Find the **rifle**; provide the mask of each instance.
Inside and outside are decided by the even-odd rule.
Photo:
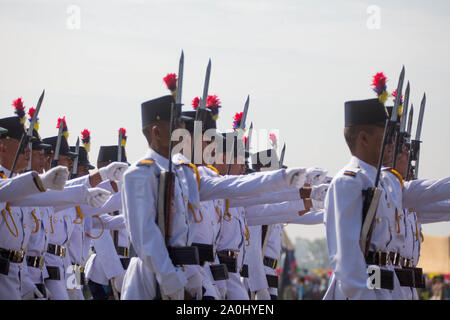
[[[78,136],[75,149],[75,153],[77,154],[76,158],[74,159],[74,163],[72,173],[71,179],[75,179],[77,176],[78,167],[79,155],[79,138]]]
[[[420,153],[420,144],[423,142],[420,140],[424,114],[425,107],[426,101],[426,94],[424,93],[421,103],[421,107],[420,107],[418,123],[417,124],[416,135],[414,140],[411,140],[411,145],[409,154],[407,174],[408,172],[408,176],[412,168],[414,171],[413,179],[418,179],[418,172]],[[414,167],[412,164],[412,161],[415,161]]]
[[[51,163],[51,168],[53,168],[57,166],[59,161],[60,148],[61,144],[62,134],[64,126],[62,118],[61,121],[59,125],[59,128],[58,133],[56,146],[55,150],[55,154],[53,159]]]
[[[246,173],[251,173],[252,171],[250,167],[249,162],[250,150],[249,152],[251,142],[253,127],[253,123],[251,123],[248,134],[246,146],[245,144],[245,155],[246,153],[245,159]]]
[[[362,191],[364,199],[363,201],[362,224],[360,240],[360,247],[365,257],[367,255],[374,226],[375,217],[382,191],[378,186],[380,178],[381,170],[386,146],[389,140],[389,135],[394,134],[396,125],[402,89],[405,70],[403,66],[400,76],[397,89],[397,95],[395,101],[393,110],[390,119],[386,119],[382,143],[378,162],[377,171],[374,187],[372,187]]]
[[[404,146],[407,138],[406,124],[406,120],[408,112],[409,97],[410,91],[410,85],[408,80],[407,86],[405,92],[405,98],[403,106],[403,109],[401,117],[401,121],[395,146],[393,163],[393,167],[394,171],[396,169],[397,159],[397,155],[402,152],[403,144]]]
[[[30,151],[30,158],[28,162],[28,166],[26,171],[31,171],[32,151],[33,130],[36,122],[37,118],[45,93],[45,89],[44,89],[39,99],[33,116],[29,127],[27,133],[23,133],[17,150],[14,159],[9,178],[11,178],[14,172],[20,154],[24,153],[25,148],[27,144]]]
[[[201,141],[201,139],[197,139],[199,134],[197,125],[200,120],[202,132],[205,125],[206,118],[207,114],[206,106],[208,95],[210,77],[211,69],[211,59],[209,59],[208,65],[206,71],[202,98],[199,103],[196,113],[194,125],[194,134],[192,146],[192,152],[191,163],[197,163],[195,155],[196,145],[197,141]],[[178,93],[177,98],[178,100]]]
[[[239,128],[237,129],[238,135],[239,137],[239,132],[243,132],[243,131],[245,128],[245,124],[249,106],[249,94],[245,103],[243,114],[241,120],[239,124]],[[231,168],[233,160],[233,158],[231,158],[227,170],[227,175],[231,174],[230,173]],[[234,152],[234,146],[235,140],[233,136],[233,139],[231,147],[231,154],[235,153]]]

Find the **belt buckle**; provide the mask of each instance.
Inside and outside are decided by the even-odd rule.
[[[85,267],[81,265],[78,265],[80,273],[84,273]]]
[[[398,266],[397,262],[398,252],[397,250],[394,254],[393,263],[393,265]]]
[[[20,263],[21,261],[20,262],[21,258],[23,261],[24,252],[20,250],[12,250],[12,259],[11,259],[13,263]]]
[[[44,264],[45,260],[45,257],[43,256],[42,255],[39,259],[39,266],[38,264],[39,269],[43,269]]]
[[[386,253],[386,260],[385,265],[388,266],[389,266],[390,262],[390,253],[388,250]]]
[[[124,256],[127,258],[129,258],[129,248],[125,247],[124,250]]]
[[[277,265],[277,262],[279,262],[275,259],[272,264],[272,269],[276,269]]]
[[[382,264],[382,252],[380,251],[378,251],[378,263],[377,263],[380,267]]]
[[[66,248],[62,246],[60,246],[60,251],[61,251],[59,255],[60,255],[60,257],[64,258],[66,254]]]

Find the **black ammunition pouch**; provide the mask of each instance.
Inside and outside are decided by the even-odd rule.
[[[206,262],[214,262],[214,254],[213,245],[198,243],[192,243],[191,246],[196,247],[197,247],[199,254],[199,260],[201,265],[202,265]]]
[[[169,256],[171,259],[174,266],[191,265],[198,265],[200,264],[198,248],[196,247],[191,246],[189,247],[168,247]]]
[[[225,280],[229,278],[227,266],[224,264],[216,264],[214,265],[210,265],[210,269],[212,274],[215,281]]]

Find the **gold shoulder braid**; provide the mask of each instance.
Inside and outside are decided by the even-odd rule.
[[[188,209],[191,211],[195,222],[198,223],[202,222],[203,220],[202,212],[199,210],[198,209],[200,217],[201,218],[197,219],[193,205],[190,203],[188,203]]]
[[[104,224],[102,220],[99,216],[100,215],[95,215],[91,216],[94,218],[94,217],[98,219],[102,227],[102,229],[99,235],[95,237],[91,235],[86,232],[86,236],[92,239],[98,239],[103,235],[105,227],[104,228]]]
[[[214,166],[210,165],[206,165],[206,167],[212,170],[219,176],[220,176],[220,173],[219,172]]]
[[[7,203],[5,209],[1,211],[1,213],[5,222],[6,225],[12,235],[17,238],[18,236],[18,230],[11,212],[9,203]],[[7,211],[8,213],[15,229],[15,234],[12,230],[7,220],[6,213]]]
[[[35,213],[36,213],[36,209],[33,209],[31,212],[31,214],[34,220],[36,226],[34,231],[32,231],[33,234],[38,232],[39,230],[39,221],[36,216]]]
[[[84,217],[81,210],[79,206],[77,206],[75,207],[77,214],[77,216],[75,220],[73,220],[73,223],[78,224],[82,224],[83,222]]]
[[[192,168],[195,173],[198,185],[199,190],[200,188],[200,176],[198,170],[198,169],[195,165],[191,163],[187,163],[181,162],[182,165],[186,165]]]
[[[217,223],[221,223],[220,222],[222,218],[220,210],[217,205],[216,207],[215,205],[215,209],[218,216],[218,220]]]
[[[250,232],[247,225],[245,225],[245,230],[244,235],[247,242],[246,246],[249,246],[250,244]]]
[[[385,171],[388,171],[394,174],[397,178],[401,184],[401,185],[402,191],[404,186],[404,181],[400,173],[397,171],[393,169],[388,169]]]
[[[229,212],[229,199],[226,199],[225,202],[225,214],[223,218],[224,220],[228,222],[231,221],[232,217],[230,213]]]

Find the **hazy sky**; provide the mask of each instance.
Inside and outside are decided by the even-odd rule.
[[[450,138],[448,98],[450,71],[450,38],[450,1],[394,1],[194,0],[160,0],[34,1],[0,0],[0,117],[13,115],[12,100],[22,96],[27,107],[35,105],[42,89],[47,89],[40,116],[42,137],[56,135],[56,119],[65,114],[70,133],[69,142],[73,145],[82,129],[87,128],[92,132],[91,159],[95,162],[99,145],[116,144],[118,127],[126,127],[128,134],[127,153],[130,162],[145,154],[146,144],[141,132],[140,103],[168,92],[161,78],[170,72],[177,72],[180,52],[185,51],[185,76],[183,100],[189,110],[192,98],[201,94],[208,57],[212,59],[210,93],[218,95],[223,102],[218,125],[222,129],[230,128],[234,113],[242,110],[247,93],[251,98],[248,120],[254,123],[255,129],[279,130],[279,144],[287,143],[285,162],[288,166],[318,166],[328,169],[332,176],[348,162],[349,154],[343,138],[344,101],[376,97],[370,87],[372,74],[383,70],[388,78],[388,91],[395,89],[402,64],[406,66],[406,77],[411,83],[411,101],[416,107],[416,120],[422,94],[427,91],[427,105],[423,129],[420,173],[422,177],[436,178],[450,175],[448,143]],[[324,226],[288,226],[289,236],[324,237]],[[425,233],[450,235],[450,222],[424,226]]]

